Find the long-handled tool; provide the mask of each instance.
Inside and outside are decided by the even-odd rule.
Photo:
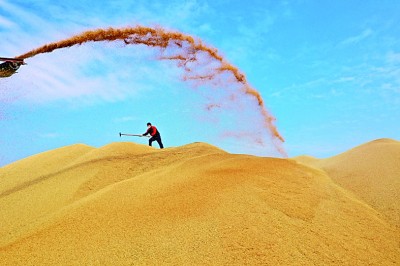
[[[119,133],[120,137],[123,136],[129,136],[144,137],[151,137],[149,136],[144,136],[140,134],[129,134],[121,133],[122,132]]]

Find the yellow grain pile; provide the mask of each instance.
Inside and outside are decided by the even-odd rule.
[[[396,265],[400,260],[398,230],[378,211],[354,194],[336,184],[324,171],[289,160],[230,154],[204,143],[196,143],[180,147],[161,150],[133,143],[114,143],[97,149],[79,144],[39,154],[1,168],[0,175],[0,265],[267,265]]]

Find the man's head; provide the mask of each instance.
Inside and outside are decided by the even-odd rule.
[[[152,125],[149,121],[147,124],[147,127],[153,126]]]

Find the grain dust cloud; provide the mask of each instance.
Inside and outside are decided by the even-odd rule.
[[[249,84],[244,74],[236,67],[228,62],[223,56],[219,54],[217,49],[207,46],[201,40],[180,32],[174,31],[169,31],[159,27],[154,28],[141,26],[133,27],[97,29],[86,31],[66,39],[52,43],[47,44],[16,57],[18,59],[25,59],[33,57],[39,54],[49,53],[57,49],[66,48],[91,42],[106,42],[121,41],[128,45],[143,45],[158,48],[163,52],[163,56],[158,59],[163,60],[169,60],[177,62],[177,66],[184,70],[184,80],[191,81],[205,85],[216,81],[223,75],[232,75],[230,82],[238,84],[238,93],[245,95],[253,99],[259,111],[263,118],[263,127],[270,132],[272,141],[281,155],[287,156],[282,146],[284,139],[278,131],[275,125],[275,119],[266,108],[263,99],[258,91]],[[199,71],[199,64],[206,60],[208,65],[213,66]]]

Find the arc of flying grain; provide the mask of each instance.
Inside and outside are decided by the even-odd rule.
[[[179,32],[175,32],[167,31],[162,28],[153,28],[141,26],[134,27],[99,29],[86,31],[82,33],[60,41],[44,45],[38,48],[21,55],[15,58],[22,59],[29,58],[42,53],[49,53],[55,50],[70,47],[77,45],[81,45],[87,42],[117,41],[118,40],[124,41],[128,45],[135,45],[142,44],[151,47],[158,47],[162,49],[166,49],[170,46],[174,44],[182,48],[183,43],[189,44],[189,48],[184,55],[165,57],[161,59],[177,60],[181,62],[177,65],[185,67],[190,62],[196,59],[196,53],[200,51],[206,53],[211,58],[220,62],[221,66],[215,70],[216,72],[209,75],[200,75],[192,77],[190,79],[207,80],[211,80],[217,75],[227,71],[235,77],[236,82],[240,83],[243,93],[255,99],[257,103],[264,120],[264,127],[270,131],[274,139],[281,143],[285,141],[278,131],[274,123],[276,119],[267,111],[260,93],[249,85],[244,74],[240,72],[238,68],[229,63],[219,54],[217,49],[207,46],[200,40]],[[285,152],[280,144],[275,144],[279,152],[285,156]]]

